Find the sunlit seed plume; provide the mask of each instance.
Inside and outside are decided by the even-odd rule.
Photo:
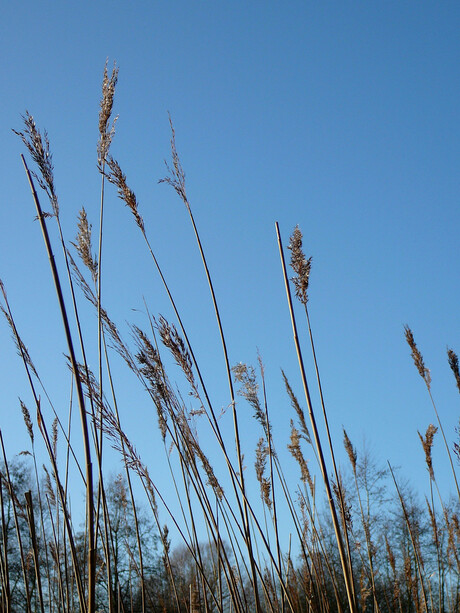
[[[91,274],[93,280],[96,284],[98,272],[98,266],[97,257],[92,255],[92,240],[91,236],[92,226],[88,221],[87,215],[84,207],[83,206],[79,213],[78,220],[78,230],[75,243],[73,244],[84,265],[87,267]]]
[[[270,497],[271,491],[271,484],[269,479],[265,476],[265,472],[267,464],[267,458],[269,454],[269,449],[263,437],[261,437],[257,443],[255,467],[257,480],[259,480],[261,497],[266,506],[270,509],[272,505],[272,502]]]
[[[292,405],[298,417],[301,430],[303,437],[307,443],[311,444],[311,439],[305,418],[305,414],[300,405],[297,398],[294,393],[285,374],[283,370],[281,370],[286,389]]]
[[[447,352],[449,365],[455,377],[458,390],[460,391],[460,377],[459,360],[457,355],[452,349],[448,349]]]
[[[118,69],[114,63],[111,75],[109,78],[107,69],[108,59],[105,65],[102,86],[102,96],[100,104],[99,121],[99,133],[100,135],[97,149],[98,157],[98,162],[101,169],[106,159],[115,131],[115,126],[118,116],[114,119],[110,127],[110,120],[112,113],[116,85],[118,78]]]
[[[307,305],[308,297],[307,291],[308,289],[312,258],[306,259],[302,247],[302,233],[298,226],[296,226],[290,238],[290,243],[287,248],[291,250],[291,266],[295,274],[292,278],[296,291],[296,295],[302,304]]]
[[[434,480],[434,473],[432,465],[432,449],[434,436],[438,429],[438,428],[431,424],[427,427],[425,438],[418,432],[419,437],[423,447],[425,454],[425,458],[427,466],[431,479]]]
[[[431,377],[429,369],[425,367],[422,355],[415,342],[413,334],[410,328],[407,325],[404,327],[406,340],[409,345],[411,349],[411,355],[413,359],[415,365],[420,375],[424,380],[428,390],[430,390],[431,384]]]
[[[47,132],[45,130],[42,136],[35,123],[33,116],[27,110],[22,118],[25,126],[24,131],[19,131],[13,130],[14,133],[19,136],[30,153],[40,172],[41,177],[34,172],[31,172],[38,182],[40,186],[47,194],[51,204],[53,212],[56,217],[59,215],[59,205],[54,183],[54,171]]]
[[[171,395],[170,387],[160,355],[147,336],[139,327],[133,326],[134,337],[139,349],[136,358],[139,365],[139,371],[146,380],[146,384],[155,404],[157,411],[159,426],[163,441],[165,440],[167,431],[167,413],[166,406],[169,402]]]
[[[356,472],[357,457],[357,453],[352,444],[349,438],[345,429],[343,429],[344,439],[344,446],[348,456],[354,472]]]
[[[185,343],[174,325],[169,323],[164,317],[160,316],[157,326],[162,342],[171,352],[177,364],[182,370],[193,391],[196,398],[198,393],[192,366],[192,360]]]
[[[238,392],[238,394],[246,399],[247,401],[254,410],[254,416],[261,424],[267,433],[267,422],[265,413],[262,408],[258,395],[259,386],[257,380],[255,370],[253,367],[240,362],[231,369],[233,373],[235,381],[242,384]]]
[[[218,499],[222,500],[224,492],[216,476],[208,459],[195,439],[193,439],[193,449],[196,453],[199,458],[207,477],[207,483],[213,490]]]
[[[56,499],[53,487],[52,486],[51,478],[47,469],[45,465],[43,465],[43,467],[45,474],[45,479],[46,493],[51,505],[56,507]]]
[[[299,432],[294,426],[294,425],[291,419],[291,429],[290,442],[287,447],[293,457],[299,465],[301,472],[301,479],[303,483],[307,482],[309,486],[312,496],[314,496],[314,484],[309,470],[307,464],[300,447],[300,439]]]
[[[19,399],[23,416],[24,420],[32,445],[33,445],[34,441],[34,437],[33,426],[31,418],[30,413],[25,404],[21,399]]]
[[[110,157],[106,161],[111,171],[107,176],[108,180],[117,187],[119,197],[124,201],[126,205],[131,211],[139,228],[144,232],[144,222],[138,211],[138,203],[134,192],[128,187],[125,174],[122,171],[117,161]]]
[[[185,187],[185,174],[181,165],[176,146],[175,139],[175,132],[171,117],[169,114],[169,119],[171,130],[171,139],[170,141],[171,147],[172,167],[165,160],[165,163],[168,173],[166,177],[159,180],[159,183],[166,183],[173,187],[188,209],[190,207],[187,199]]]

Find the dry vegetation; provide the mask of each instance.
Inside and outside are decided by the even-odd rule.
[[[116,122],[111,117],[118,71],[105,69],[99,118],[98,167],[101,177],[100,226],[95,249],[86,210],[79,213],[77,239],[72,244],[64,239],[47,133],[41,134],[30,114],[26,113],[22,130],[18,132],[37,169],[32,173],[23,159],[49,258],[67,342],[67,358],[81,421],[83,457],[75,451],[65,418],[56,410],[53,422],[47,417],[54,409],[15,322],[3,283],[1,308],[11,331],[29,382],[33,408],[19,402],[30,442],[27,459],[9,461],[4,451],[0,479],[0,610],[67,612],[227,611],[306,612],[457,612],[460,607],[460,551],[459,492],[456,474],[459,446],[449,444],[431,394],[431,377],[409,327],[405,333],[415,363],[432,401],[438,426],[430,424],[425,434],[419,434],[429,473],[431,494],[422,505],[397,479],[391,466],[377,468],[367,455],[358,453],[344,430],[344,445],[351,465],[346,469],[337,467],[327,420],[308,309],[308,285],[311,261],[304,256],[301,230],[295,227],[288,247],[292,272],[288,274],[280,234],[277,230],[281,263],[305,398],[297,399],[287,377],[283,372],[287,398],[293,409],[288,449],[299,466],[297,476],[285,473],[276,449],[266,396],[263,364],[230,366],[219,309],[200,236],[193,216],[171,122],[171,162],[165,179],[185,205],[203,264],[222,345],[233,431],[222,431],[220,412],[213,404],[182,319],[152,247],[135,196],[118,162],[109,155]],[[105,307],[101,291],[102,225],[106,184],[113,184],[132,215],[159,275],[174,312],[175,323],[148,315],[149,329],[131,326],[132,341],[126,343]],[[120,356],[149,397],[156,412],[170,478],[180,503],[180,513],[171,511],[156,484],[155,471],[146,466],[123,427],[112,370],[114,355]],[[260,439],[254,442],[259,493],[248,487],[237,410],[238,396],[250,405],[260,428]],[[446,501],[439,495],[431,451],[439,429],[450,462],[455,496]],[[82,328],[78,300],[87,299],[98,316],[98,360],[92,367],[87,358],[87,337]],[[86,491],[86,522],[80,530],[71,519],[69,469],[75,466]],[[290,285],[299,301],[302,323],[310,342],[316,373],[314,382],[306,379]],[[125,471],[114,479],[104,475],[102,458],[108,443],[118,451]],[[57,223],[64,274],[58,272],[47,226]],[[292,542],[287,550],[282,548],[278,525],[280,517],[291,524]],[[41,470],[35,447],[35,436],[42,437],[49,458]],[[197,430],[205,427],[213,434],[213,451],[201,446]],[[448,360],[460,392],[459,364],[456,353],[448,349]],[[169,378],[171,357],[184,374],[179,385]],[[43,213],[35,185],[50,199],[52,213]],[[320,405],[314,408],[309,392],[312,385],[318,386]],[[321,483],[311,475],[308,460],[317,461]],[[133,494],[141,484],[145,497],[140,505]],[[171,544],[168,524],[183,540]],[[325,424],[326,439],[321,441],[316,420]],[[58,454],[58,439],[65,442],[65,454]],[[194,409],[182,399],[188,394]]]

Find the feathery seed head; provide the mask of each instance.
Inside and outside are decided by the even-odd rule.
[[[172,167],[165,160],[165,165],[168,172],[167,176],[159,180],[159,183],[167,183],[175,190],[188,209],[190,208],[186,193],[185,184],[185,174],[181,165],[175,142],[175,132],[171,116],[169,114],[169,121],[171,129],[171,137],[170,141],[171,149]]]
[[[199,397],[198,390],[193,372],[192,360],[190,354],[186,345],[176,328],[174,324],[168,323],[166,319],[160,316],[158,323],[158,328],[161,339],[163,343],[171,352],[176,362],[183,372],[192,389],[192,394],[197,398]]]
[[[352,444],[349,438],[345,429],[343,429],[344,439],[344,446],[349,458],[352,465],[353,471],[356,472],[357,454],[357,453]]]
[[[249,404],[254,408],[254,416],[264,428],[267,433],[267,423],[266,416],[262,408],[258,395],[259,386],[257,380],[255,370],[252,366],[248,366],[241,362],[231,368],[235,381],[241,383],[241,386],[237,393],[246,399]]]
[[[99,131],[100,135],[97,149],[98,157],[98,163],[101,170],[106,160],[107,156],[115,131],[115,125],[118,117],[114,118],[111,127],[109,127],[110,118],[112,114],[113,105],[115,90],[118,78],[118,69],[115,63],[109,78],[107,68],[108,61],[106,61],[102,85],[102,96],[100,104],[99,121]]]
[[[303,437],[307,443],[311,444],[311,439],[308,428],[306,423],[304,411],[302,409],[296,396],[295,395],[283,370],[281,370],[286,389],[291,402],[292,406],[295,410],[299,420],[299,424],[302,432]]]
[[[53,210],[53,214],[57,217],[59,216],[59,209],[58,200],[54,184],[54,171],[47,132],[45,130],[42,136],[35,123],[33,116],[27,110],[22,118],[25,126],[24,131],[19,131],[13,130],[14,133],[20,137],[37,165],[41,176],[38,176],[34,171],[32,174],[37,180],[40,186],[47,194]]]
[[[97,257],[92,255],[92,247],[91,234],[92,226],[88,221],[85,209],[82,206],[78,219],[78,231],[76,239],[76,243],[73,244],[82,261],[90,272],[93,280],[96,284],[98,272],[98,266]]]
[[[111,157],[107,158],[107,163],[111,171],[109,175],[107,175],[108,180],[117,187],[119,196],[125,203],[131,211],[135,219],[138,226],[144,234],[144,222],[138,211],[138,203],[134,192],[128,187],[125,174],[122,171],[117,161]]]
[[[25,404],[21,399],[19,399],[24,420],[29,436],[33,445],[34,441],[34,437],[32,421],[31,418],[30,413]]]
[[[296,295],[302,304],[306,305],[308,301],[307,289],[308,289],[312,258],[306,259],[302,247],[302,233],[298,226],[296,226],[290,239],[290,243],[287,248],[291,250],[291,266],[296,275],[290,279],[293,281],[296,291]]]
[[[424,380],[428,390],[430,390],[431,384],[431,377],[429,369],[425,367],[422,355],[415,342],[413,334],[410,328],[407,325],[404,327],[406,340],[409,345],[411,349],[411,355],[413,359],[415,365],[420,375]]]
[[[261,497],[263,501],[270,510],[272,503],[270,496],[271,490],[271,484],[269,479],[264,475],[267,463],[267,458],[269,454],[269,449],[263,437],[261,437],[257,443],[256,452],[256,459],[255,463],[256,477],[260,484]]]
[[[208,459],[197,442],[195,438],[193,440],[193,448],[200,460],[207,477],[207,483],[213,490],[217,498],[222,501],[223,496],[224,492],[216,476]]]
[[[448,357],[448,361],[451,369],[455,377],[458,390],[460,391],[460,379],[459,360],[457,354],[451,349],[447,350]]]
[[[438,428],[431,424],[427,427],[425,438],[418,432],[419,437],[422,444],[425,455],[426,462],[429,473],[432,480],[434,480],[434,473],[432,465],[432,449],[434,436],[438,429]]]
[[[43,465],[43,467],[45,474],[45,486],[46,494],[52,506],[56,506],[56,499],[54,491],[52,484],[50,475],[45,465]]]
[[[301,479],[303,483],[307,482],[309,486],[312,496],[314,496],[314,484],[306,461],[301,450],[300,443],[300,438],[299,431],[295,427],[291,419],[291,429],[290,442],[287,447],[293,457],[299,465],[301,472]]]

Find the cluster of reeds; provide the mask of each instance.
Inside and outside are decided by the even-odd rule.
[[[182,317],[150,241],[137,199],[121,167],[110,152],[116,126],[112,114],[118,72],[115,66],[110,74],[104,69],[97,154],[101,183],[99,230],[95,248],[87,212],[80,210],[75,242],[64,238],[48,137],[39,131],[32,116],[26,112],[23,129],[18,131],[37,169],[32,172],[22,157],[51,267],[67,343],[67,359],[81,424],[83,457],[76,453],[71,425],[54,406],[18,330],[3,283],[1,306],[27,374],[36,422],[23,400],[20,405],[30,440],[31,474],[8,462],[4,449],[1,474],[0,611],[80,611],[84,613],[127,611],[338,612],[453,612],[460,608],[460,556],[459,493],[452,450],[443,429],[431,392],[429,374],[409,328],[405,332],[416,366],[427,387],[438,422],[420,436],[430,480],[430,498],[422,509],[396,479],[392,467],[377,470],[366,455],[360,456],[344,430],[344,445],[350,461],[349,478],[336,464],[308,309],[308,288],[311,263],[303,251],[301,230],[295,227],[288,246],[292,273],[288,273],[278,223],[276,229],[282,271],[305,399],[299,400],[284,372],[286,395],[294,411],[288,448],[300,470],[298,479],[286,474],[279,457],[270,418],[263,362],[259,356],[257,368],[244,364],[231,365],[218,303],[200,234],[193,215],[171,121],[171,160],[164,180],[178,194],[192,225],[210,294],[222,348],[222,364],[227,378],[232,430],[222,428],[221,410],[214,404]],[[103,222],[107,183],[114,185],[122,202],[129,208],[171,305],[175,321],[147,313],[148,328],[131,325],[132,341],[126,343],[104,304],[101,287]],[[115,354],[121,357],[148,396],[157,415],[166,466],[178,504],[172,508],[169,496],[158,488],[155,470],[149,469],[126,434],[112,366]],[[247,401],[261,430],[255,445],[255,473],[260,490],[249,487],[237,405]],[[437,428],[442,432],[458,497],[446,502],[439,496],[431,452]],[[91,304],[97,316],[97,363],[89,364],[87,345],[90,341],[82,328],[79,303],[81,296]],[[291,287],[301,306],[316,372],[312,383],[306,375]],[[85,527],[79,531],[72,518],[70,501],[78,477],[86,491]],[[107,481],[103,460],[107,443],[119,453],[124,474]],[[47,229],[56,222],[64,274],[59,271]],[[39,471],[34,429],[38,428],[48,455],[43,471]],[[460,391],[458,357],[449,348],[448,359]],[[50,200],[52,213],[43,212],[36,183]],[[280,534],[280,523],[290,523],[291,537],[287,548]],[[321,478],[319,484],[309,468],[309,456],[316,460]],[[171,381],[171,361],[181,370],[181,382]],[[318,387],[319,407],[314,408],[310,392],[311,385]],[[211,435],[212,446],[204,448],[200,431]],[[389,502],[388,476],[393,478],[395,497]],[[134,497],[141,485],[146,501],[140,505]],[[325,441],[319,435],[318,421],[326,431]],[[65,454],[58,454],[58,439],[64,443]],[[171,544],[171,528],[181,541]]]

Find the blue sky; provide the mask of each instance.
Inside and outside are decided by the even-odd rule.
[[[21,128],[21,115],[27,108],[50,137],[66,238],[74,240],[77,210],[84,205],[95,228],[98,222],[100,178],[96,168],[97,117],[104,60],[116,61],[120,69],[114,112],[120,115],[112,151],[137,195],[148,233],[183,315],[218,407],[229,403],[213,313],[186,211],[170,189],[156,183],[165,173],[163,161],[169,154],[168,110],[172,116],[192,207],[206,249],[227,335],[231,362],[256,363],[257,347],[265,361],[271,414],[278,449],[287,444],[291,411],[283,390],[280,369],[285,369],[299,396],[301,391],[273,224],[279,221],[285,246],[296,223],[303,229],[306,254],[313,256],[310,310],[330,422],[339,457],[342,461],[341,429],[343,424],[359,450],[364,442],[380,465],[389,460],[420,490],[429,483],[417,430],[423,431],[436,418],[404,340],[403,324],[410,324],[433,377],[433,391],[449,442],[455,441],[460,399],[446,360],[446,346],[460,352],[458,309],[460,299],[459,274],[460,44],[460,6],[453,2],[110,2],[27,2],[3,6],[0,30],[2,112],[0,119],[2,191],[0,269],[21,333],[62,414],[66,415],[70,382],[61,358],[65,348],[46,259],[19,155],[24,149],[10,128]],[[130,215],[110,189],[107,196],[103,265],[105,305],[126,335],[125,320],[147,327],[142,301],[144,296],[152,313],[173,316]],[[30,395],[5,323],[0,323],[2,400],[0,424],[11,456],[27,445],[17,395],[31,405]],[[148,463],[163,461],[154,444],[155,416],[129,374],[120,369],[120,391],[127,430]],[[436,471],[446,493],[452,487],[439,434],[434,453]],[[240,405],[249,461],[259,433],[244,404]],[[88,310],[87,321],[95,344],[96,322]]]

